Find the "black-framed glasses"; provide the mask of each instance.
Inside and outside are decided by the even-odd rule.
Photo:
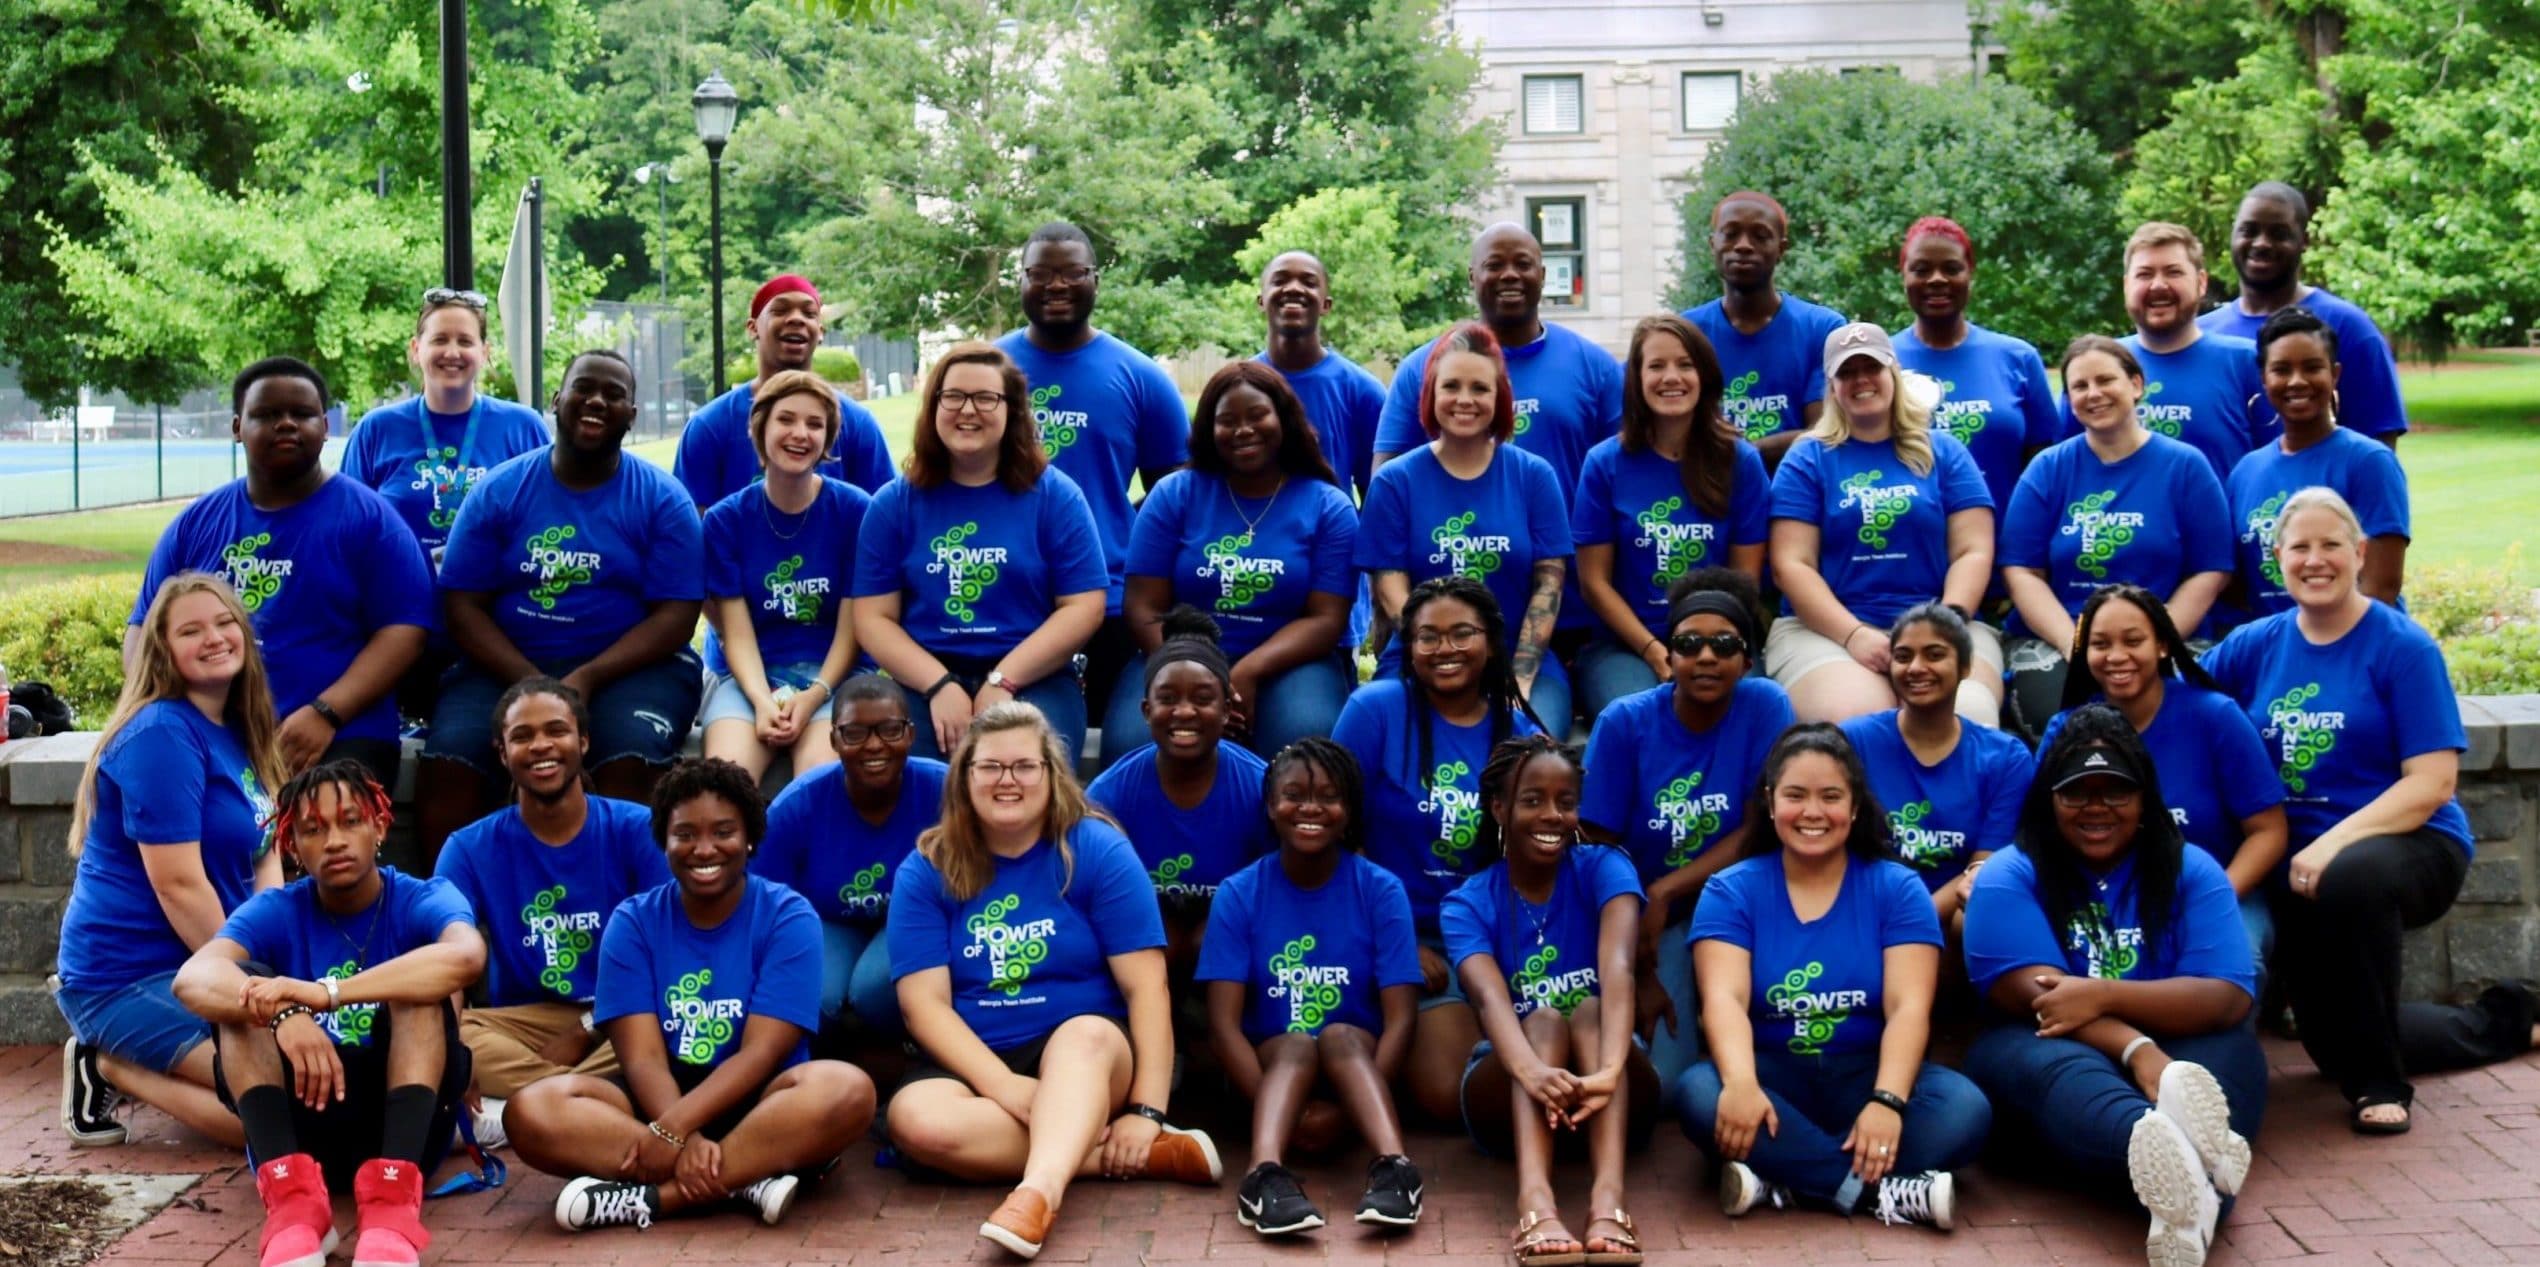
[[[1096,279],[1099,271],[1091,267],[1077,266],[1064,269],[1034,268],[1024,270],[1023,277],[1028,284],[1039,286],[1055,284],[1078,285]]]
[[[487,296],[477,291],[435,286],[423,292],[422,300],[427,309],[451,305],[463,306],[482,313],[489,307],[490,302]]]
[[[973,779],[994,785],[1002,782],[1010,775],[1018,785],[1029,786],[1038,783],[1047,769],[1046,763],[1037,759],[1023,759],[1010,762],[994,760],[974,760],[970,766]]]
[[[1470,649],[1482,639],[1486,631],[1480,625],[1460,624],[1441,631],[1432,627],[1422,627],[1413,631],[1409,639],[1411,646],[1421,652],[1435,651],[1443,647],[1449,650],[1460,651]]]
[[[1711,634],[1681,633],[1673,635],[1667,644],[1672,653],[1680,657],[1691,659],[1707,647],[1717,657],[1723,659],[1745,654],[1749,648],[1742,636],[1733,632]]]
[[[895,743],[909,737],[913,730],[912,723],[903,719],[895,719],[869,725],[849,723],[836,726],[834,734],[841,748],[859,747],[872,738],[879,738],[887,743]]]
[[[2119,808],[2137,803],[2141,795],[2140,787],[2130,783],[2121,783],[2092,790],[2078,786],[2055,788],[2052,794],[2059,806],[2068,809],[2083,809],[2094,805],[2104,808]]]
[[[938,405],[943,411],[957,414],[974,407],[981,414],[993,413],[1003,409],[1008,398],[1002,391],[966,391],[949,388],[938,393]]]

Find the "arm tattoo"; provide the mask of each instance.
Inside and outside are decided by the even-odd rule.
[[[1532,590],[1520,625],[1511,663],[1512,671],[1521,678],[1531,678],[1538,671],[1544,648],[1552,636],[1557,615],[1565,566],[1561,559],[1536,562],[1532,574]]]

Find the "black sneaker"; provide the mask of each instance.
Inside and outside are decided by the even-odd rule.
[[[73,1038],[65,1041],[63,1048],[63,1086],[60,1121],[76,1147],[118,1146],[127,1140],[127,1130],[114,1116],[126,1098],[105,1079],[99,1068],[96,1050]]]
[[[600,1227],[629,1226],[649,1228],[659,1208],[658,1190],[640,1182],[610,1180],[586,1176],[568,1181],[555,1203],[554,1216],[559,1227],[567,1231],[582,1231]]]
[[[1367,1188],[1354,1217],[1358,1223],[1402,1228],[1417,1225],[1422,1209],[1423,1179],[1419,1170],[1406,1156],[1384,1155],[1376,1158],[1369,1168]]]
[[[1308,1198],[1294,1175],[1280,1164],[1265,1162],[1255,1166],[1243,1179],[1238,1194],[1238,1219],[1243,1226],[1265,1236],[1289,1235],[1323,1227],[1326,1220]]]

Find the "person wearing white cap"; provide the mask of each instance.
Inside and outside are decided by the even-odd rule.
[[[1981,471],[1963,444],[1929,425],[1936,394],[1926,380],[1901,374],[1888,334],[1872,323],[1854,322],[1828,336],[1823,358],[1832,405],[1790,449],[1775,476],[1769,556],[1772,575],[1784,594],[1785,612],[1766,635],[1765,668],[1789,693],[1801,720],[1839,721],[1897,706],[1886,672],[1889,649],[1882,630],[1907,608],[1936,598],[1966,615],[1982,600],[1992,572],[1995,506]],[[1960,715],[1989,727],[1999,721],[2003,654],[1996,632],[1973,624],[1976,666],[1958,691]]]

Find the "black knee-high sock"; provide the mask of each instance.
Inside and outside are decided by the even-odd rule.
[[[437,1094],[435,1087],[417,1084],[393,1087],[385,1095],[381,1153],[384,1158],[421,1164],[435,1111]]]
[[[301,1151],[296,1135],[292,1100],[288,1092],[278,1086],[253,1086],[236,1097],[236,1109],[243,1128],[251,1162],[260,1165]]]

